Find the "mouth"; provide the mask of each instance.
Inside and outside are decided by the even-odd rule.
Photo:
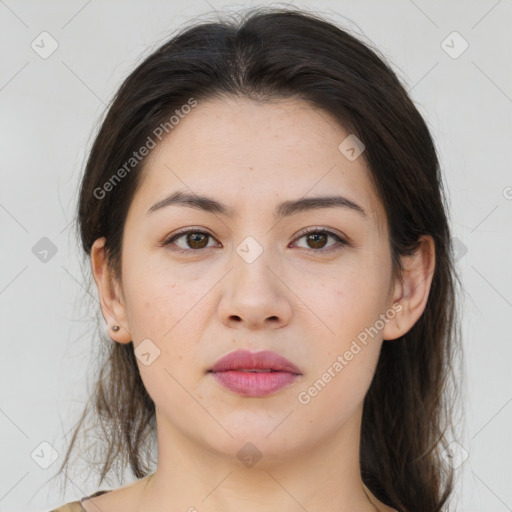
[[[222,358],[208,371],[222,386],[239,395],[250,397],[259,397],[274,393],[296,381],[302,374],[297,366],[278,354],[270,351],[264,351],[253,353],[246,351],[235,351]]]
[[[250,372],[258,373],[263,372],[285,372],[297,375],[301,375],[300,369],[286,358],[274,352],[268,350],[252,353],[246,350],[240,350],[230,353],[223,357],[211,368],[207,371],[214,373],[229,371]]]
[[[279,370],[267,369],[236,369],[236,371],[243,372],[252,372],[256,373],[271,372],[275,372]]]

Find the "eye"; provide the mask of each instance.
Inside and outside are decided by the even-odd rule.
[[[309,228],[297,239],[305,238],[307,243],[311,245],[312,243],[312,247],[306,247],[306,250],[313,252],[329,252],[341,246],[350,245],[346,240],[332,231],[320,228]],[[327,249],[323,248],[329,237],[335,239],[339,244],[333,244]]]
[[[307,251],[316,253],[329,252],[341,246],[349,246],[350,243],[337,234],[329,230],[315,227],[316,228],[307,228],[297,240],[305,238],[307,243],[311,245],[310,247],[304,247]],[[188,229],[172,235],[159,245],[164,246],[169,246],[182,238],[186,247],[180,246],[169,247],[170,250],[182,253],[198,252],[199,250],[208,248],[213,246],[208,246],[208,239],[214,239],[208,232],[201,231],[197,229]],[[325,244],[330,237],[335,240],[337,243],[331,245],[328,249],[324,249]]]
[[[195,229],[188,229],[172,236],[166,239],[161,245],[166,246],[175,241],[183,238],[187,247],[172,247],[171,250],[182,253],[188,253],[191,251],[207,248],[208,238],[214,238],[209,233]]]

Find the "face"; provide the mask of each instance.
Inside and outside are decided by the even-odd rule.
[[[326,113],[298,100],[281,100],[265,104],[245,99],[224,98],[200,102],[149,155],[143,179],[128,211],[123,238],[119,317],[137,353],[147,353],[137,361],[145,387],[156,404],[158,426],[171,438],[186,437],[197,445],[222,454],[234,454],[247,442],[252,442],[264,455],[277,457],[284,452],[297,455],[336,436],[339,431],[356,419],[374,373],[383,339],[395,316],[391,258],[385,212],[372,186],[363,156],[349,159],[338,147],[350,134]],[[235,350],[272,351],[286,358],[301,371],[280,388],[260,397],[226,388],[209,370],[219,359]],[[225,211],[213,202],[189,204],[172,203],[150,208],[178,191],[194,196],[205,196],[224,206]],[[330,203],[309,202],[293,209],[293,201],[337,195],[346,199]]]

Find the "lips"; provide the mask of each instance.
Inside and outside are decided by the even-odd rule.
[[[263,351],[252,353],[246,350],[239,350],[226,355],[222,358],[211,368],[207,371],[215,373],[235,370],[240,371],[245,371],[253,373],[266,372],[286,372],[297,375],[301,375],[299,368],[288,360],[276,353],[271,351]]]
[[[245,397],[264,397],[275,393],[295,383],[302,374],[298,367],[285,358],[271,351],[262,351],[255,353],[243,350],[238,350],[223,357],[208,371],[221,386],[232,392]]]

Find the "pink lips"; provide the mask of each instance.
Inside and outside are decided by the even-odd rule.
[[[239,350],[229,354],[222,358],[209,370],[221,385],[241,395],[254,397],[263,396],[274,392],[294,382],[301,374],[299,368],[285,358],[276,353],[269,351],[262,351],[254,353],[244,350]]]

